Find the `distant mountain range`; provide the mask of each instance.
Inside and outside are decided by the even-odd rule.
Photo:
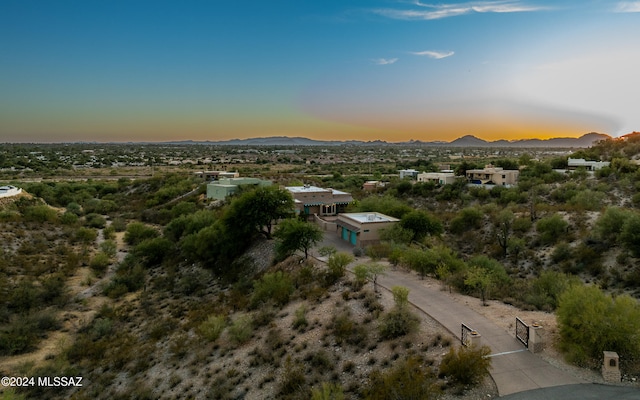
[[[608,135],[597,133],[589,133],[577,138],[530,139],[507,141],[509,140],[486,141],[471,135],[461,137],[450,142],[441,141],[423,142],[425,141],[388,142],[379,140],[373,141],[359,141],[355,140],[341,141],[323,141],[300,137],[288,137],[284,136],[242,139],[236,139],[225,141],[189,141],[169,142],[173,144],[205,144],[239,146],[327,146],[350,145],[363,145],[367,146],[376,145],[408,145],[442,147],[461,147],[480,148],[484,147],[541,148],[584,148],[589,147],[599,141],[612,138]]]

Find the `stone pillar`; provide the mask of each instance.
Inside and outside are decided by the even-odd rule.
[[[481,345],[481,335],[476,331],[471,331],[468,336],[468,347],[480,347]]]
[[[530,352],[534,353],[538,353],[544,350],[545,343],[544,342],[544,338],[545,332],[544,328],[537,323],[533,323],[529,328],[529,343],[528,348]]]
[[[602,375],[605,382],[612,383],[619,383],[621,380],[621,373],[619,367],[619,357],[616,352],[604,351],[603,356]]]

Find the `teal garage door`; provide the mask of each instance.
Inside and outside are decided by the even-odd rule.
[[[357,236],[356,232],[351,232],[351,241],[350,239],[351,244],[356,245],[357,241]]]

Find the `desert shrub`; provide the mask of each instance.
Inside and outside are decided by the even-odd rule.
[[[338,252],[330,255],[327,261],[327,266],[328,270],[326,280],[328,284],[332,284],[344,276],[347,265],[353,261],[354,257],[346,252]]]
[[[98,214],[94,213],[90,213],[85,216],[86,225],[92,228],[96,228],[101,229],[105,227],[106,225],[106,219],[102,216]]]
[[[231,340],[237,344],[241,344],[245,342],[250,339],[253,334],[253,321],[250,315],[243,315],[238,317],[237,317],[229,327],[227,331]]]
[[[292,323],[292,328],[300,330],[305,328],[308,326],[308,322],[306,317],[306,313],[307,311],[306,306],[302,305],[295,311],[294,319]]]
[[[512,230],[515,232],[521,233],[525,233],[529,231],[532,225],[532,222],[530,218],[515,218],[513,221],[512,226]]]
[[[154,267],[160,265],[164,260],[167,257],[174,252],[174,247],[173,242],[163,237],[158,237],[154,238],[146,239],[137,244],[132,252],[141,262],[146,268]]]
[[[490,348],[486,346],[473,346],[469,347],[461,346],[456,349],[452,347],[442,360],[439,371],[440,376],[446,376],[452,383],[466,386],[480,384],[489,374],[489,369],[491,365],[491,359],[487,357],[491,352]]]
[[[97,237],[97,233],[95,229],[91,228],[82,227],[77,229],[74,236],[74,241],[84,244],[90,244],[94,243]]]
[[[202,337],[209,341],[216,341],[219,337],[223,331],[226,325],[226,318],[223,316],[215,315],[211,315],[203,322],[198,326],[198,331]]]
[[[540,240],[545,244],[553,244],[561,238],[565,237],[569,226],[567,222],[558,214],[554,214],[554,215],[540,219],[535,226],[540,236]]]
[[[350,344],[360,344],[365,340],[367,335],[365,329],[360,325],[355,323],[352,314],[348,311],[344,311],[334,316],[331,325],[331,329],[337,343],[341,344],[345,341]]]
[[[365,250],[367,255],[374,260],[379,260],[383,258],[387,258],[391,252],[392,248],[390,244],[386,242],[382,242],[367,246]]]
[[[196,295],[203,291],[206,288],[211,276],[209,271],[201,269],[193,269],[184,272],[175,285],[176,292],[186,295]]]
[[[305,359],[312,366],[314,370],[322,372],[329,371],[333,368],[333,363],[330,357],[325,350],[319,350],[318,351],[309,353]]]
[[[25,209],[24,214],[25,220],[30,221],[42,223],[45,222],[55,222],[57,219],[57,214],[56,210],[46,205],[34,205]]]
[[[616,243],[622,231],[625,222],[630,214],[630,211],[619,207],[608,207],[597,220],[595,224],[595,232],[600,239],[608,242],[609,243]]]
[[[114,257],[116,255],[117,251],[117,245],[115,241],[113,240],[105,240],[104,242],[100,243],[100,250],[105,254],[110,257]]]
[[[312,389],[312,400],[343,400],[344,398],[342,387],[338,384],[323,382],[320,388],[316,388]]]
[[[556,309],[560,297],[570,286],[578,283],[580,281],[575,277],[571,277],[562,273],[553,271],[545,271],[532,282],[530,290],[525,299],[526,302],[533,305],[540,310],[547,311],[551,311]]]
[[[392,286],[392,292],[394,301],[397,308],[401,309],[405,308],[408,304],[408,299],[409,291],[406,287],[400,286]]]
[[[118,298],[127,293],[128,292],[133,292],[142,288],[145,282],[146,275],[144,268],[140,265],[134,263],[127,258],[119,265],[113,278],[104,288],[104,293],[111,298]]]
[[[254,292],[251,301],[251,306],[256,307],[260,304],[268,301],[272,301],[277,305],[281,306],[287,303],[291,295],[294,291],[294,288],[291,277],[287,274],[281,271],[276,271],[278,272],[265,274],[260,280],[254,281]]]
[[[478,208],[474,207],[469,207],[462,210],[451,220],[450,227],[451,232],[458,234],[465,232],[472,229],[476,229],[480,228],[484,215]]]
[[[640,359],[640,306],[636,300],[627,295],[621,295],[614,298],[594,286],[574,285],[567,289],[560,297],[556,314],[559,325],[561,347],[566,353],[569,360],[580,365],[595,366],[600,358],[603,351],[615,351],[629,359]]]
[[[158,231],[142,223],[138,222],[133,222],[128,225],[124,237],[124,241],[128,244],[134,246],[138,244],[147,239],[151,239],[159,236]]]
[[[372,372],[369,377],[370,384],[363,391],[363,398],[369,400],[386,400],[390,399],[407,400],[426,400],[436,398],[437,391],[436,384],[436,379],[430,367],[423,362],[420,358],[413,356],[400,362],[392,369],[386,372],[382,372],[377,369]]]
[[[355,280],[354,281],[356,288],[361,288],[366,282],[368,278],[369,274],[369,273],[368,269],[366,265],[361,264],[354,267],[354,276]]]
[[[634,257],[640,257],[640,214],[635,213],[631,213],[627,218],[623,226],[622,230],[620,234],[620,240],[623,244],[627,250],[629,250]]]
[[[76,214],[68,212],[65,212],[60,218],[60,222],[65,225],[72,225],[76,224],[79,218]]]
[[[301,394],[308,392],[308,390],[305,373],[302,367],[299,363],[292,361],[291,357],[287,356],[281,377],[277,387],[277,391],[279,396],[278,398],[291,398],[293,394],[298,394],[300,398],[304,398]]]
[[[401,337],[416,331],[419,325],[419,319],[405,307],[401,308],[396,307],[381,317],[379,329],[381,338],[385,340]]]
[[[559,263],[571,259],[572,255],[572,250],[570,245],[565,242],[560,242],[562,243],[557,244],[553,251],[551,255],[551,260],[555,263]]]
[[[103,252],[98,252],[93,258],[90,262],[89,266],[98,276],[102,276],[106,271],[111,262],[109,256]]]

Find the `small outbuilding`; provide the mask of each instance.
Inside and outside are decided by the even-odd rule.
[[[344,240],[356,246],[364,247],[364,246],[376,243],[380,241],[380,231],[391,226],[400,220],[377,212],[363,212],[361,213],[347,213],[339,214],[335,222],[337,234]]]

